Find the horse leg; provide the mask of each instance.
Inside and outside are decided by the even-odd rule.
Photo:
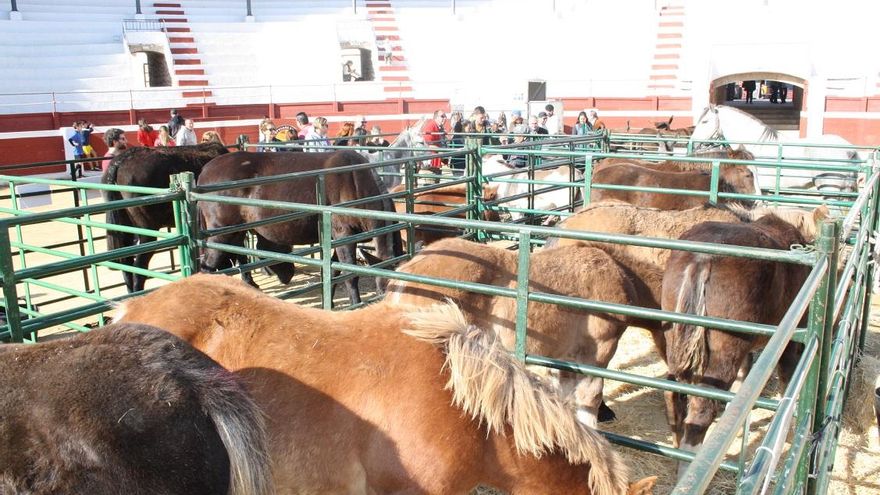
[[[340,262],[348,264],[356,264],[356,254],[355,256],[356,245],[353,243],[337,247],[336,249],[336,253]],[[351,305],[358,304],[362,301],[361,300],[358,284],[359,280],[359,276],[353,276],[344,282],[349,294]]]
[[[580,422],[592,428],[598,427],[598,413],[600,405],[603,403],[602,398],[604,379],[600,377],[585,375],[578,378],[574,393],[574,399],[577,406],[577,417]]]
[[[677,392],[665,391],[664,394],[667,422],[673,437],[672,441],[675,448],[680,448],[683,435],[683,427],[687,396]],[[667,377],[670,380],[675,381],[675,378],[672,374]]]
[[[152,252],[145,252],[147,253],[142,253],[135,256],[133,262],[133,267],[144,269],[149,269],[149,263],[154,253]],[[135,292],[144,290],[145,284],[147,277],[139,274],[131,274],[132,276],[133,291]],[[142,236],[138,236],[138,244],[155,241],[157,237],[147,236]]]

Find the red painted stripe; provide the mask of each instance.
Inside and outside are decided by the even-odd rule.
[[[407,70],[407,67],[403,66],[390,66],[384,65],[379,67],[380,72],[391,71],[403,71]]]
[[[682,34],[680,33],[658,33],[657,38],[660,39],[667,39],[682,38]]]
[[[667,70],[678,69],[678,65],[676,64],[655,64],[651,66],[652,71],[653,70]]]
[[[392,32],[397,32],[398,30],[399,29],[395,26],[378,26],[373,28],[375,31]]]
[[[155,14],[158,15],[184,15],[185,12],[182,10],[156,10]]]
[[[386,92],[398,92],[411,91],[414,89],[411,87],[404,86],[396,87],[398,86],[394,86],[392,87],[385,87],[384,90]]]
[[[172,32],[176,33],[183,32],[191,32],[191,29],[188,27],[167,27],[166,30],[168,32]]]
[[[168,23],[186,23],[189,21],[185,18],[160,18],[160,20],[165,22]]]
[[[681,48],[683,44],[677,43],[660,43],[655,46],[656,49]]]
[[[180,8],[182,4],[176,3],[155,3],[154,2],[153,7],[158,8]]]
[[[653,89],[674,89],[674,85],[666,85],[656,84],[652,85],[650,84],[646,87]]]
[[[665,75],[650,75],[649,78],[651,80],[673,80],[677,78],[675,75],[667,75],[663,74]]]
[[[396,22],[396,19],[393,17],[381,17],[375,16],[377,17],[370,17],[370,20],[374,22]]]
[[[205,73],[204,69],[176,69],[175,72],[176,75],[205,75]]]
[[[410,80],[409,76],[394,76],[388,75],[390,76],[382,76],[381,79],[383,81],[408,81]]]
[[[401,38],[397,35],[389,34],[385,34],[381,35],[377,35],[376,38],[378,39],[382,39],[390,41],[399,41],[400,39]]]
[[[680,21],[676,21],[662,22],[662,20],[659,24],[660,27],[683,27],[684,23]]]
[[[200,59],[175,59],[174,62],[175,65],[199,65],[202,63]]]
[[[198,91],[183,91],[181,95],[185,98],[208,97],[214,96],[211,91],[204,91],[206,92]]]
[[[194,43],[195,41],[196,40],[192,37],[169,37],[169,42],[172,43]]]
[[[198,49],[196,48],[171,47],[171,53],[174,54],[196,54],[198,53]]]
[[[662,59],[679,59],[680,55],[676,53],[671,53],[673,54],[655,54],[654,58],[655,60]]]
[[[206,86],[209,84],[208,80],[182,80],[177,84],[180,86]]]

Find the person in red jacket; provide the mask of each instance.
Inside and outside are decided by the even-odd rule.
[[[143,118],[138,120],[139,129],[137,133],[137,140],[140,145],[146,147],[154,147],[158,134]]]
[[[426,123],[422,130],[425,144],[429,147],[441,147],[445,145],[445,138],[446,136],[444,127],[447,117],[446,113],[442,110],[436,110],[433,115],[433,119]],[[432,158],[430,167],[434,169],[440,170],[442,162],[440,158]]]

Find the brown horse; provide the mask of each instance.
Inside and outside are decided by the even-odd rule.
[[[168,189],[170,185],[170,175],[191,171],[197,178],[203,167],[214,158],[228,152],[226,147],[218,143],[204,143],[196,146],[164,147],[149,148],[145,147],[129,148],[113,158],[102,178],[102,183],[126,186],[135,186]],[[175,227],[172,203],[165,203],[114,210],[107,213],[107,222],[115,225],[130,226],[153,230]],[[154,237],[111,230],[107,230],[107,249],[111,250],[153,241]],[[129,293],[144,290],[146,276],[126,272],[122,273]],[[148,268],[153,251],[132,257],[122,258],[121,263],[144,269]],[[103,191],[104,200],[109,201],[139,197],[140,194],[114,191]]]
[[[605,367],[613,356],[622,333],[633,320],[622,316],[588,311],[545,303],[530,302],[528,306],[527,331],[527,348],[530,353]],[[531,256],[528,290],[622,304],[633,304],[636,297],[635,290],[621,267],[606,253],[593,247],[576,245],[538,251]],[[409,262],[398,268],[400,272],[457,280],[514,289],[517,281],[517,253],[505,249],[458,239],[446,239],[430,245]],[[516,300],[510,297],[496,296],[424,284],[394,280],[389,283],[387,299],[391,302],[428,306],[450,299],[458,304],[470,323],[495,333],[508,350],[515,347]],[[560,385],[565,394],[571,396],[579,408],[578,417],[588,425],[595,426],[602,398],[603,378],[564,372],[560,376]]]
[[[778,324],[808,276],[811,267],[804,265],[676,251],[670,256],[663,280],[661,305],[664,310],[774,325]],[[666,358],[670,377],[678,381],[729,390],[749,352],[764,345],[768,338],[742,333],[732,333],[690,325],[675,323],[666,331]],[[738,224],[711,222],[699,224],[682,235],[680,239],[687,240],[785,250],[796,244],[805,244],[806,240],[796,227],[774,215],[767,215],[751,223]],[[676,446],[694,450],[700,445],[720,406],[717,402],[706,398],[666,392],[667,414]],[[796,366],[801,345],[789,344],[779,362],[780,377],[785,384]]]
[[[217,158],[204,167],[198,182],[199,186],[253,178],[317,170],[325,170],[367,163],[367,159],[355,151],[346,150],[329,153],[266,153],[236,152]],[[290,252],[292,245],[313,244],[319,241],[319,221],[315,214],[297,219],[265,225],[252,229],[257,236],[258,248],[281,253]],[[387,192],[374,169],[361,169],[342,173],[329,173],[325,175],[326,195],[323,204],[332,205],[380,195]],[[227,190],[216,193],[222,196],[312,204],[317,204],[316,177],[311,177]],[[272,218],[291,212],[279,209],[225,204],[203,201],[199,205],[200,214],[207,228],[212,229]],[[348,215],[333,215],[331,236],[335,239],[369,231],[386,226],[389,222]],[[244,257],[209,248],[202,251],[202,268],[207,271],[222,269],[236,262],[242,263]],[[399,231],[375,237],[378,259],[386,260],[402,254]],[[210,237],[207,241],[237,245],[243,245],[246,232],[234,232]],[[356,262],[354,244],[336,247],[336,254],[341,262],[352,264]],[[355,207],[390,212],[394,211],[392,201],[386,198],[359,205]],[[272,266],[282,283],[287,283],[293,277],[293,264],[279,263]],[[344,281],[353,305],[361,302],[357,276]],[[384,288],[384,280],[377,279],[378,289]],[[253,281],[247,273],[244,279],[253,285]]]
[[[828,208],[823,206],[809,212],[793,209],[765,208],[745,209],[732,204],[716,207],[708,205],[681,211],[641,207],[616,202],[590,204],[560,224],[560,228],[570,230],[611,233],[660,238],[676,239],[693,227],[704,222],[738,223],[755,221],[772,213],[795,226],[809,242],[816,236],[816,223],[829,215]],[[626,272],[635,286],[637,297],[637,305],[652,309],[660,309],[662,280],[671,251],[666,249],[634,246],[623,244],[581,241],[562,238],[549,238],[546,247],[582,244],[598,247],[607,252]],[[661,355],[665,355],[662,322],[643,320],[644,327],[653,333]]]
[[[656,170],[649,167],[626,163],[616,163],[601,168],[593,174],[593,184],[612,184],[670,189],[679,189],[703,191],[709,191],[711,184],[711,174],[701,171],[671,172]],[[706,202],[707,197],[624,190],[594,189],[591,194],[591,202],[614,200],[624,201],[635,205],[653,207],[669,210],[683,210],[699,206]],[[756,194],[754,173],[746,166],[736,165],[726,165],[721,167],[719,182],[719,191],[746,194]]]
[[[599,160],[594,166],[594,172],[615,164],[626,163],[668,172],[691,171],[697,170],[702,171],[709,171],[712,165],[707,162],[691,162],[671,159],[658,161],[634,159],[610,157]],[[701,158],[705,159],[720,158],[726,158],[732,160],[754,160],[754,155],[744,149],[736,149],[729,148],[722,150],[713,150],[701,152],[693,155],[693,158]],[[721,161],[721,165],[725,165],[725,161]]]
[[[0,493],[165,494],[225,494],[256,495],[273,493],[266,452],[267,448],[262,415],[238,378],[183,341],[159,329],[138,324],[119,324],[70,338],[32,345],[0,345],[0,373],[4,377],[0,390]]]
[[[244,378],[267,415],[274,480],[278,493],[400,493],[465,494],[480,482],[517,494],[623,494],[628,492],[626,467],[601,435],[577,421],[571,409],[552,390],[532,375],[496,341],[494,335],[469,327],[460,312],[450,304],[423,311],[381,303],[354,311],[332,312],[301,307],[269,297],[230,277],[196,275],[163,287],[143,297],[126,301],[120,308],[122,320],[158,323],[204,351]],[[630,487],[630,493],[646,489],[652,482],[648,479]]]
[[[466,184],[456,184],[414,194],[414,202],[413,213],[425,215],[441,214],[466,204],[467,190]],[[429,225],[425,227],[415,229],[415,241],[426,245],[443,238],[454,237],[462,234],[459,229],[434,225]],[[486,184],[482,189],[482,201],[491,201],[496,199],[498,186]],[[493,221],[500,221],[498,213],[493,210],[485,210],[482,215],[482,220]],[[399,213],[406,213],[406,204],[402,202],[394,202],[394,208]],[[392,188],[390,192],[395,193],[405,191],[406,187],[403,183]],[[452,216],[456,218],[464,218],[466,213],[459,213]],[[406,242],[406,231],[401,231],[402,242]]]

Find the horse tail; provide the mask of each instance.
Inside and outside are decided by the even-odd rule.
[[[689,375],[694,378],[702,377],[708,360],[708,346],[706,328],[702,326],[680,323],[673,323],[668,333],[667,344],[667,365],[670,373],[676,376]],[[706,316],[706,285],[711,269],[709,263],[690,263],[682,273],[680,286],[676,295],[675,313],[688,313],[700,316]]]
[[[454,404],[498,434],[503,434],[508,426],[513,432],[514,442],[519,453],[537,457],[557,451],[564,453],[571,464],[590,464],[588,482],[592,493],[599,495],[622,495],[627,493],[629,471],[619,456],[601,434],[577,420],[574,410],[560,396],[557,390],[526,370],[525,366],[505,349],[494,333],[469,326],[458,307],[450,303],[408,313],[409,325],[404,332],[416,338],[446,347],[446,363],[450,376],[447,388],[452,390]]]
[[[237,379],[230,373],[218,373],[207,370],[196,370],[191,372],[191,379],[202,409],[211,419],[226,450],[229,461],[230,481],[229,495],[253,495],[273,493],[272,480],[267,453],[268,444],[262,412]]]
[[[106,242],[108,250],[112,250],[133,245],[135,244],[135,235],[130,233],[107,229],[106,234]],[[113,225],[130,226],[135,226],[127,210],[123,208],[111,210],[106,213],[106,222]],[[113,159],[110,163],[107,170],[102,177],[102,183],[113,185],[117,184],[117,177],[120,164],[119,160]],[[114,190],[103,190],[102,195],[105,202],[115,201],[123,199],[120,191]]]

